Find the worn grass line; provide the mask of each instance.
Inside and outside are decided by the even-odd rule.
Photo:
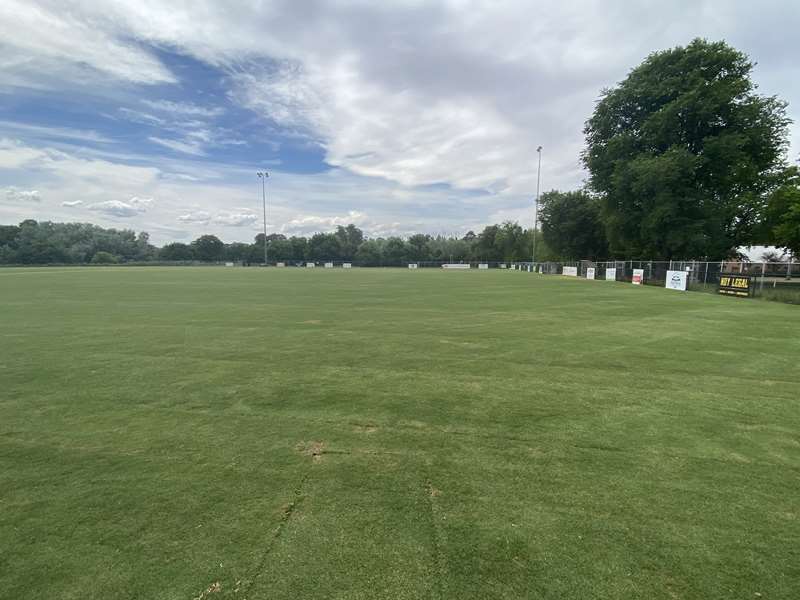
[[[436,497],[441,493],[432,484],[429,478],[427,479],[424,486],[425,491],[431,530],[432,559],[433,559],[435,583],[434,588],[434,599],[441,600],[447,597],[446,592],[445,577],[446,569],[444,561],[444,556],[442,548],[442,538],[437,522],[438,515],[436,505]]]
[[[294,490],[293,499],[285,508],[281,519],[260,560],[255,568],[247,586],[244,590],[243,597],[246,598],[266,567],[267,560],[281,539],[286,528],[292,517],[301,504],[305,497],[303,490],[311,474],[309,470],[300,481]]]

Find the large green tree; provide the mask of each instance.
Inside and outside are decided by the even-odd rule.
[[[611,251],[620,255],[654,258],[721,257],[751,242],[774,174],[783,169],[788,125],[784,101],[758,94],[750,77],[753,66],[746,55],[724,43],[696,39],[688,45],[652,54],[616,87],[605,91],[585,129],[587,147],[582,158],[590,173],[590,186],[601,195],[604,220]]]
[[[201,261],[210,262],[224,260],[224,244],[220,239],[213,235],[203,235],[192,242],[191,245],[194,257]]]
[[[762,241],[769,244],[788,249],[794,258],[800,257],[800,170],[796,167],[790,167],[781,175],[781,182],[770,196],[765,212],[765,227],[766,231]]]
[[[345,227],[338,225],[335,234],[339,240],[342,258],[351,259],[356,255],[358,248],[364,240],[364,232],[353,224],[350,224]]]
[[[595,259],[607,257],[608,245],[601,216],[601,208],[599,199],[582,190],[565,192],[553,190],[541,195],[539,217],[543,237],[552,252],[563,259]]]
[[[340,260],[342,255],[342,245],[339,237],[334,233],[317,233],[310,238],[308,250],[310,258],[317,260],[324,260],[333,261]]]

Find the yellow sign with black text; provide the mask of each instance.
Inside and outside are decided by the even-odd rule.
[[[753,290],[753,277],[749,275],[737,274],[720,274],[719,285],[718,291],[720,294],[741,297],[751,297]]]

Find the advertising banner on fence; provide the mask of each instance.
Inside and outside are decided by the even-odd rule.
[[[592,280],[596,279],[595,278],[595,268],[587,268],[586,273],[586,278]]]
[[[409,263],[408,266],[409,269],[416,269],[418,268],[418,264],[416,263]]]
[[[685,271],[673,271],[667,270],[665,287],[668,289],[672,289],[682,291],[687,291],[688,273]]]
[[[442,265],[443,270],[444,269],[470,269],[471,265],[470,264],[458,263],[447,263]]]
[[[478,266],[479,269],[488,269],[489,267],[488,263],[480,263]]]
[[[352,264],[350,263],[344,263],[343,262],[342,267],[346,269],[352,268]]]
[[[724,273],[720,275],[718,294],[740,297],[750,297],[753,292],[753,277],[749,275],[737,274],[728,274]]]
[[[605,280],[610,281],[616,281],[616,273],[617,269],[615,268],[607,268],[605,272]]]
[[[564,266],[562,270],[562,274],[566,276],[578,277],[578,271],[577,267]]]
[[[644,269],[633,269],[632,282],[635,285],[642,285],[644,278]]]

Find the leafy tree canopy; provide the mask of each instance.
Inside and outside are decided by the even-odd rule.
[[[555,254],[565,259],[598,259],[607,257],[608,245],[601,216],[601,207],[599,199],[582,190],[578,191],[562,192],[554,190],[541,195],[539,215],[543,236],[546,242]]]
[[[789,167],[783,174],[780,184],[770,196],[765,212],[765,243],[788,249],[795,258],[800,257],[800,170],[796,167]]]
[[[605,90],[585,128],[587,146],[582,159],[590,173],[590,186],[602,197],[602,211],[611,250],[613,254],[659,258],[723,257],[738,246],[750,244],[774,174],[783,169],[788,127],[784,101],[757,94],[750,78],[753,65],[744,54],[724,43],[696,39],[688,45],[652,54],[614,89]]]

